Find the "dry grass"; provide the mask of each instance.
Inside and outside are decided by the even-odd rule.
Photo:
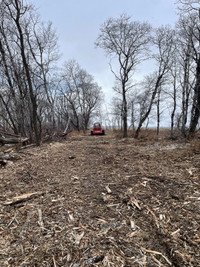
[[[73,131],[69,133],[66,135],[69,137],[75,137],[83,135],[85,133],[82,131]]]

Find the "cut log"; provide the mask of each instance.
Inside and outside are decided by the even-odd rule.
[[[21,136],[14,134],[9,133],[2,131],[0,131],[0,135],[3,135],[1,134],[11,136],[19,138]]]
[[[6,138],[0,137],[0,143],[4,145],[5,144],[11,144],[24,143],[28,141],[30,139],[28,138]]]

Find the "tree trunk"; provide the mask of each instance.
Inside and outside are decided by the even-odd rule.
[[[134,103],[132,100],[131,105],[131,123],[132,129],[135,129],[135,124],[134,111]]]
[[[122,113],[123,117],[123,138],[126,138],[127,136],[127,106],[126,95],[125,84],[123,84],[123,115]]]
[[[194,90],[193,107],[192,105],[191,119],[189,131],[188,137],[190,138],[194,137],[196,128],[199,120],[200,114],[200,55],[199,55],[197,64],[196,73],[196,82]]]
[[[184,65],[184,82],[182,90],[182,122],[181,131],[184,137],[186,137],[186,125],[187,121],[188,107],[189,97],[188,93],[189,89],[189,60],[190,58],[188,53],[186,56],[186,57]]]
[[[66,134],[68,130],[71,120],[70,116],[68,119],[68,121],[66,127],[64,131],[64,134]]]
[[[136,131],[135,136],[135,138],[138,138],[141,128],[144,122],[148,117],[151,111],[152,107],[154,101],[159,87],[162,79],[163,75],[159,75],[156,82],[154,90],[152,94],[150,103],[147,111],[141,119],[140,118],[139,124]]]
[[[173,101],[174,99],[173,105],[173,109],[171,115],[171,138],[173,138],[174,134],[174,120],[176,108],[176,88],[174,88],[174,94]]]
[[[157,105],[157,137],[159,135],[160,127],[160,98],[161,88],[158,92]]]
[[[138,138],[139,136],[140,131],[144,121],[146,120],[146,117],[141,120],[140,121],[135,134],[135,138]]]

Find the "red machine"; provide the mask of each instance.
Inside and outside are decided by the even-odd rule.
[[[102,128],[100,123],[94,123],[94,126],[92,132],[91,130],[91,135],[105,135],[105,132]]]

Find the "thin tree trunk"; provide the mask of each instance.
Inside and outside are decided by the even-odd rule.
[[[126,138],[127,136],[127,104],[126,97],[125,84],[123,84],[123,138]]]
[[[147,111],[141,119],[140,118],[139,124],[136,131],[135,136],[135,138],[138,138],[141,128],[144,122],[148,117],[151,111],[153,103],[155,99],[158,89],[160,85],[160,83],[162,79],[163,75],[160,75],[157,80],[155,86],[154,90],[152,94],[150,103]]]
[[[158,92],[157,107],[157,137],[159,135],[160,127],[160,98],[161,88]]]
[[[171,138],[173,138],[174,134],[174,120],[176,108],[176,86],[174,83],[173,101],[174,99],[173,104],[173,109],[171,115]]]
[[[132,100],[131,105],[131,123],[132,129],[135,129],[135,125],[134,114],[134,103]]]
[[[196,82],[194,90],[193,107],[192,105],[191,119],[189,131],[188,137],[194,137],[196,128],[197,127],[200,115],[200,54],[197,62],[196,75]]]
[[[196,128],[197,127],[200,116],[200,52],[198,52],[197,64],[196,73],[196,82],[194,90],[193,107],[192,105],[191,119],[189,131],[188,135],[189,139],[190,137],[194,137]],[[200,46],[200,28],[198,33],[199,35],[199,48]],[[199,9],[199,21],[200,19],[200,7]]]
[[[182,92],[182,122],[181,131],[184,137],[185,135],[186,137],[186,129],[188,105],[188,101],[189,95],[188,97],[189,85],[189,54],[187,54],[186,57],[184,67],[184,82]]]
[[[70,124],[71,118],[69,116],[68,121],[66,127],[64,131],[64,134],[66,134],[68,130]]]

